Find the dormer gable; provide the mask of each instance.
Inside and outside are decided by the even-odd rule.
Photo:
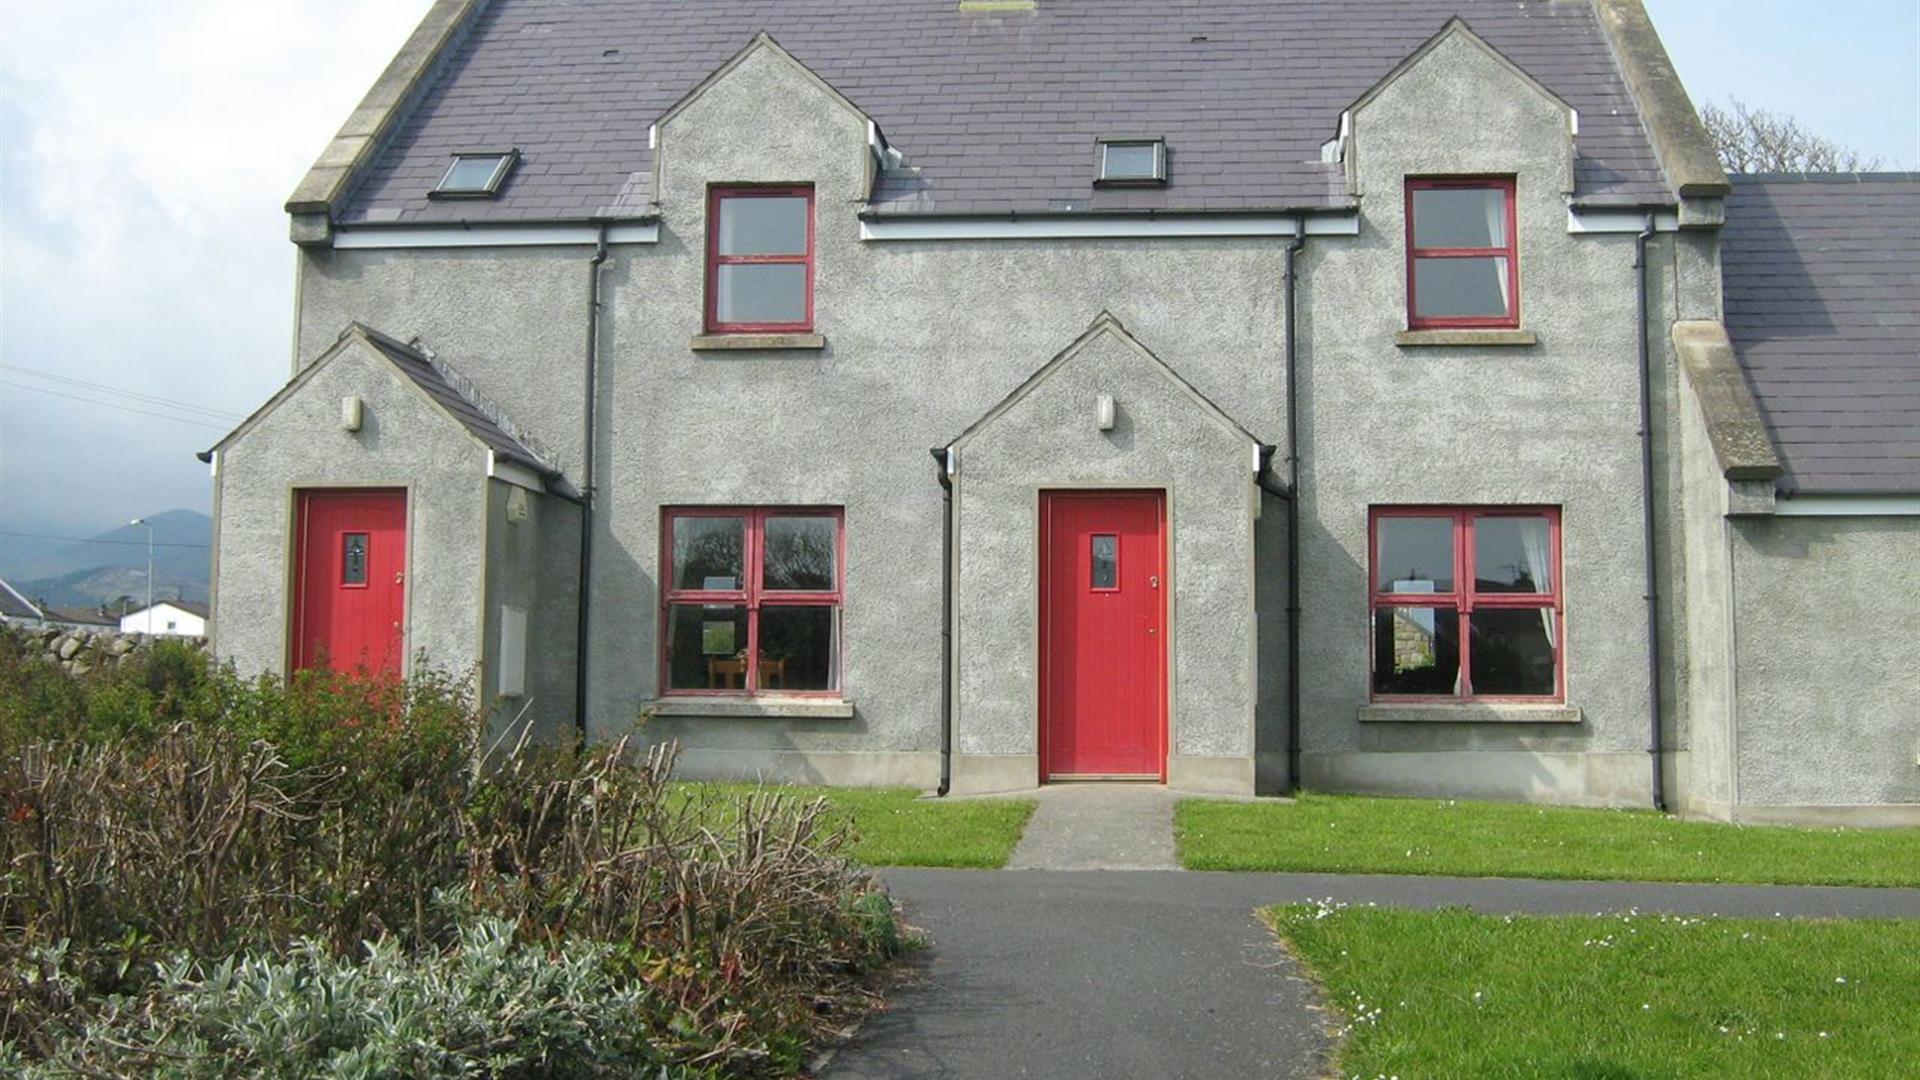
[[[1556,140],[1552,180],[1557,190],[1570,196],[1574,191],[1574,143],[1579,117],[1573,107],[1473,31],[1463,19],[1454,17],[1343,111],[1339,141],[1350,194],[1366,195],[1368,155],[1380,156],[1390,148],[1392,157],[1422,162],[1431,173],[1513,173],[1513,148],[1521,132],[1549,131]],[[1538,158],[1542,148],[1532,145],[1525,153]]]

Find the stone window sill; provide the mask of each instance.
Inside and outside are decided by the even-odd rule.
[[[1373,703],[1359,706],[1358,719],[1364,723],[1432,723],[1577,724],[1583,719],[1579,707],[1570,705],[1470,702],[1457,704],[1435,703]]]
[[[691,339],[690,346],[693,351],[773,350],[795,350],[816,351],[824,349],[826,342],[825,336],[817,333],[726,333],[722,334],[697,334]]]
[[[851,719],[854,714],[854,702],[841,698],[762,695],[749,697],[664,697],[651,702],[649,707],[652,714],[661,717],[689,718],[804,719]]]
[[[1538,337],[1533,331],[1519,329],[1460,329],[1403,330],[1396,334],[1396,345],[1403,347],[1439,346],[1444,347],[1505,347],[1538,345]]]

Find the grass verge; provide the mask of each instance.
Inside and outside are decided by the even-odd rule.
[[[1830,922],[1661,916],[1535,917],[1295,905],[1262,913],[1318,978],[1341,1017],[1340,1075],[1612,1078],[1718,1076],[1884,1076],[1920,1058],[1920,921]]]
[[[1184,800],[1176,810],[1176,833],[1182,865],[1195,870],[1322,872],[1692,882],[1920,886],[1920,829],[1805,829],[1678,820],[1652,811],[1583,809],[1512,804],[1305,794],[1291,804]]]
[[[830,804],[830,817],[850,822],[858,838],[851,852],[856,859],[873,866],[907,866],[998,869],[1004,866],[1036,805],[1032,800],[937,800],[921,798],[918,790],[898,788],[868,789],[798,786],[771,786],[767,789],[805,800],[822,797]],[[706,784],[701,786],[737,793],[755,790],[752,784]]]

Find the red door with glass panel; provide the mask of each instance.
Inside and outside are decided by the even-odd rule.
[[[1043,779],[1094,778],[1164,779],[1166,674],[1165,531],[1164,496],[1158,492],[1102,492],[1047,492],[1042,494],[1041,667],[1041,746]]]
[[[406,526],[406,495],[402,490],[300,491],[296,519],[296,560],[292,658],[294,669],[318,667],[399,675],[404,657],[404,610]]]

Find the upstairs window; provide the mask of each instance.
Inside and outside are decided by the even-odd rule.
[[[1503,700],[1563,701],[1564,644],[1559,511],[1552,508],[1392,508],[1375,508],[1371,528],[1372,608],[1371,688],[1374,699]]]
[[[1166,179],[1165,139],[1155,137],[1103,138],[1097,142],[1096,183],[1105,186],[1148,185],[1164,184]]]
[[[709,197],[706,329],[710,332],[811,332],[813,325],[814,224],[812,187],[715,187]]]
[[[1515,184],[1511,178],[1447,179],[1409,179],[1406,184],[1408,325],[1413,329],[1452,328],[1516,328],[1519,324],[1514,198]]]
[[[439,182],[428,195],[433,198],[490,198],[495,196],[517,160],[517,150],[457,153]]]

